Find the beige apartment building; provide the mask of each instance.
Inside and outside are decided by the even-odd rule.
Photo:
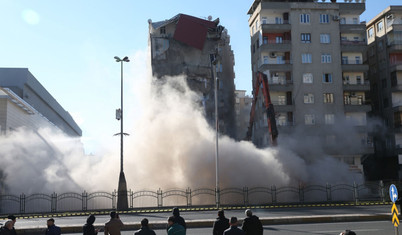
[[[274,106],[279,134],[279,144],[300,145],[294,149],[301,151],[301,155],[309,156],[314,155],[330,155],[336,157],[350,165],[351,169],[361,172],[363,169],[361,163],[362,156],[373,153],[372,140],[367,131],[367,114],[371,109],[367,95],[370,88],[367,75],[368,65],[363,63],[366,48],[365,23],[360,21],[360,15],[365,11],[365,4],[361,1],[333,2],[303,1],[255,0],[248,11],[251,42],[251,57],[253,80],[254,84],[257,71],[269,74],[269,86],[272,102]],[[257,103],[255,122],[253,129],[252,142],[259,147],[265,147],[270,145],[267,121],[263,103],[262,95]]]
[[[155,77],[162,79],[166,76],[170,76],[185,75],[187,83],[192,90],[198,93],[201,99],[200,103],[204,108],[206,118],[213,128],[215,124],[214,76],[218,76],[218,101],[219,129],[221,133],[226,134],[233,138],[236,138],[236,129],[234,108],[235,90],[234,80],[235,76],[234,69],[234,54],[230,44],[230,37],[226,29],[219,24],[219,18],[214,20],[210,16],[207,20],[183,14],[178,14],[170,19],[156,22],[149,21],[149,43],[151,50],[151,54],[152,72]],[[216,66],[211,64],[211,60],[213,60],[218,53],[219,57],[219,62]]]
[[[402,6],[389,6],[375,17],[367,23],[367,37],[368,41],[367,60],[370,67],[369,75],[371,86],[371,94],[373,106],[372,116],[379,118],[374,139],[375,149],[376,154],[374,160],[376,165],[382,165],[384,170],[383,176],[389,178],[395,178],[398,171],[398,155],[399,157],[399,163],[402,163]]]

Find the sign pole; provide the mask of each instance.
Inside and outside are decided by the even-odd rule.
[[[399,235],[398,227],[400,222],[399,221],[399,217],[398,219],[399,212],[396,206],[395,202],[397,201],[398,197],[398,192],[396,186],[393,184],[391,184],[389,190],[389,192],[390,198],[393,204],[392,207],[391,211],[392,223],[394,225],[395,229],[395,235]]]

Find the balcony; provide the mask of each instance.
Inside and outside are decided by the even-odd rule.
[[[291,50],[291,40],[284,40],[280,41],[272,40],[266,40],[268,41],[263,41],[263,43],[260,47],[259,50],[262,51],[274,51],[272,50],[279,52],[286,52]]]
[[[272,103],[274,107],[275,112],[277,113],[294,112],[294,105],[293,105],[290,103],[288,103],[280,101],[273,101]]]
[[[293,82],[291,79],[287,79],[286,76],[281,76],[277,77],[272,77],[269,79],[268,80],[269,89],[273,91],[292,91],[293,89]]]
[[[283,21],[283,23],[281,24],[261,24],[262,29],[264,33],[277,33],[286,32],[291,30],[291,26],[289,22],[290,21]]]
[[[392,63],[390,65],[390,72],[402,71],[402,61],[392,61]]]
[[[371,106],[369,103],[357,98],[352,98],[347,101],[344,102],[345,112],[367,112],[371,111]]]
[[[362,61],[363,60],[346,60],[342,59],[342,70],[345,72],[364,72],[368,71],[369,67],[367,64],[363,64]]]
[[[366,31],[366,25],[364,24],[340,24],[340,32],[343,33],[354,33],[358,34],[365,33]]]
[[[341,51],[344,52],[363,52],[367,49],[367,45],[366,41],[355,41],[345,40],[341,40]]]
[[[398,84],[391,87],[391,92],[401,92],[402,90],[402,84]]]
[[[290,60],[283,60],[276,63],[261,62],[257,63],[260,65],[258,67],[260,71],[264,71],[269,70],[272,72],[291,71],[292,67],[292,61]]]
[[[394,52],[399,53],[397,52],[402,52],[402,40],[395,40],[393,41],[389,41],[388,43],[388,47],[390,53]]]
[[[353,84],[346,81],[344,81],[343,86],[343,90],[348,91],[369,91],[370,89],[370,85],[369,81],[364,81],[364,83],[355,83]]]

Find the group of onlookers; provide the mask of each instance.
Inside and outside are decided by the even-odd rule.
[[[251,210],[248,209],[245,211],[246,217],[243,221],[241,228],[238,227],[238,221],[236,217],[226,218],[223,210],[218,210],[218,216],[214,222],[212,231],[213,235],[263,235],[263,226],[259,218],[253,214]],[[168,235],[186,235],[187,226],[184,218],[180,216],[179,208],[175,207],[172,212],[172,216],[169,217],[166,231]],[[115,212],[111,212],[109,221],[105,223],[104,230],[104,235],[121,235],[121,230],[125,224],[119,219],[119,214]],[[14,227],[16,220],[16,216],[10,215],[4,225],[0,230],[0,235],[15,235],[17,234]],[[87,219],[86,223],[83,227],[83,235],[97,235],[100,229],[94,227],[95,217],[94,215],[90,215]],[[154,231],[149,228],[149,221],[145,217],[141,222],[141,227],[138,231],[134,232],[134,235],[156,235]],[[60,227],[56,226],[53,218],[47,219],[47,228],[44,235],[61,235],[61,231]],[[339,235],[357,235],[352,231],[346,230]]]

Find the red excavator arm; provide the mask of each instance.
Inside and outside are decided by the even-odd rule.
[[[256,77],[255,83],[253,89],[253,98],[252,105],[250,113],[250,118],[249,125],[246,137],[246,140],[251,140],[252,130],[254,123],[255,109],[260,89],[261,87],[263,92],[265,109],[267,117],[268,127],[271,139],[272,146],[277,146],[277,140],[278,132],[276,124],[274,108],[270,96],[267,76],[261,72],[257,72]]]

